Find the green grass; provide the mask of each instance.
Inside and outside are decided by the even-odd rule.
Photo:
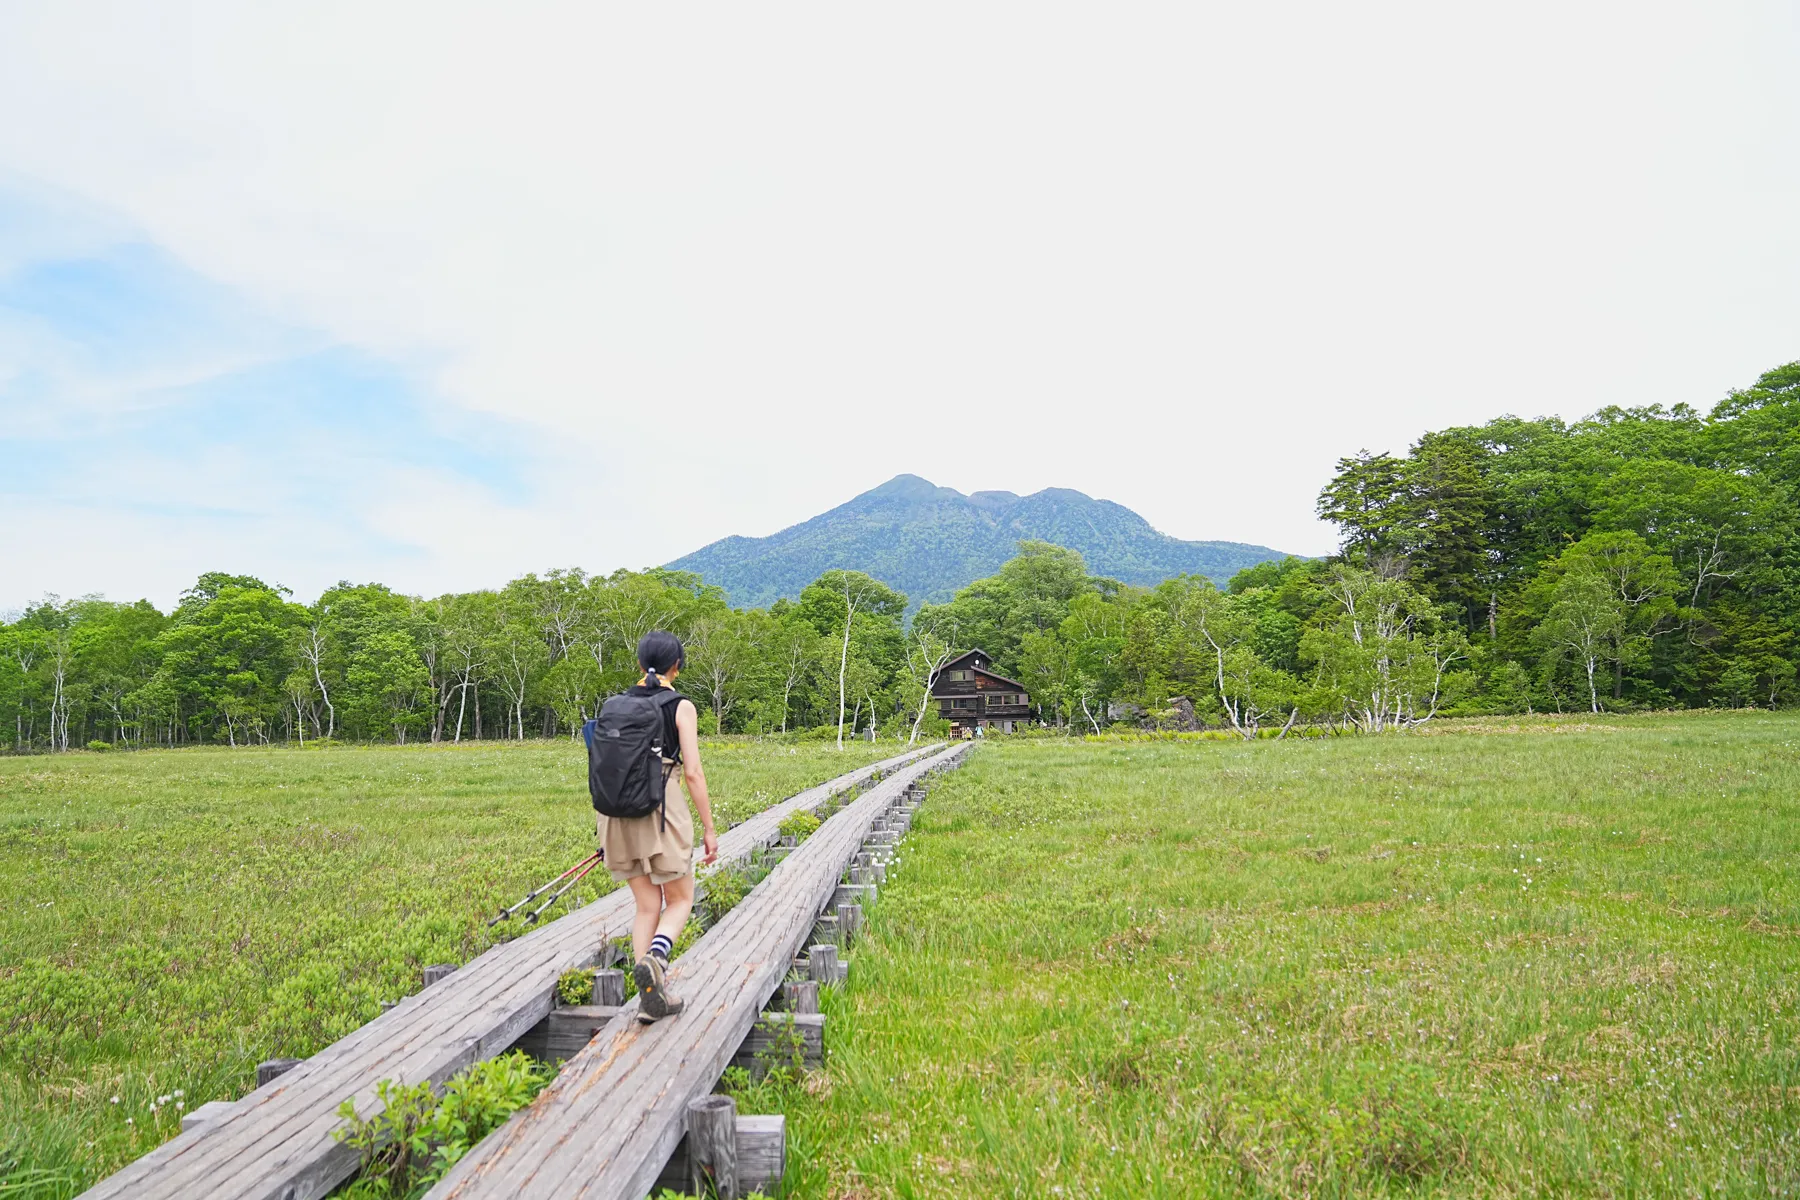
[[[495,940],[483,923],[502,905],[591,851],[594,837],[580,746],[561,741],[409,748],[240,749],[0,758],[0,1197],[67,1196],[174,1135],[180,1112],[173,1101],[151,1112],[152,1101],[177,1094],[186,1107],[247,1092],[259,1059],[312,1053],[378,1014],[380,1003],[416,991],[424,964],[467,961]],[[899,750],[892,744],[835,749],[725,739],[705,744],[704,759],[722,827],[801,789]],[[611,886],[602,873],[589,877],[588,897]]]
[[[829,1068],[800,1088],[764,1087],[745,1102],[788,1111],[794,1152],[788,1195],[807,1198],[1417,1194],[1500,1196],[1796,1195],[1800,1184],[1800,716],[1693,714],[1615,719],[1462,722],[1419,736],[1272,743],[988,744],[934,788],[855,954],[851,987],[827,999]]]

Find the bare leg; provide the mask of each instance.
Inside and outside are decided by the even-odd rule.
[[[691,874],[664,885],[661,889],[664,907],[653,932],[664,934],[673,942],[678,938],[688,920],[695,901],[695,881]]]
[[[633,923],[632,941],[634,962],[643,958],[648,952],[651,941],[658,928],[659,919],[663,916],[664,890],[653,883],[648,876],[634,876],[627,881],[636,905]],[[692,902],[691,884],[689,894],[689,907]]]

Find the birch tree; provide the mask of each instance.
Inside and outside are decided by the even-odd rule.
[[[1341,564],[1334,569],[1326,590],[1338,610],[1319,628],[1309,631],[1302,641],[1302,657],[1315,666],[1314,695],[1364,733],[1409,728],[1436,718],[1454,664],[1468,657],[1467,641],[1425,597],[1403,582]]]
[[[837,745],[841,750],[848,706],[852,644],[859,629],[859,618],[896,621],[907,605],[905,596],[861,571],[833,570],[823,574],[801,594],[801,608],[811,609],[826,620],[836,636],[838,653],[838,696]]]
[[[956,624],[953,618],[940,614],[929,615],[923,612],[915,618],[907,643],[906,670],[914,702],[908,745],[917,744],[920,728],[929,711],[933,684],[946,663],[956,655]]]
[[[325,677],[325,662],[330,648],[321,617],[315,616],[307,626],[300,631],[296,647],[298,656],[310,672],[312,680],[325,707],[327,718],[327,725],[322,736],[333,737],[336,730],[336,712]]]
[[[1616,645],[1626,622],[1606,577],[1586,563],[1565,573],[1557,584],[1555,600],[1546,619],[1533,635],[1547,653],[1550,665],[1564,659],[1572,660],[1584,678],[1590,697],[1590,712],[1601,712],[1595,674],[1611,646]]]

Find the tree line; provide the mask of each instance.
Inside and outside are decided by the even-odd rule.
[[[1318,513],[1341,530],[1341,550],[1327,559],[1269,562],[1241,571],[1224,590],[1185,576],[1144,590],[1086,577],[1070,553],[1040,546],[917,619],[954,631],[952,640],[981,645],[1024,683],[1056,722],[1099,730],[1110,718],[1208,724],[1251,736],[1296,725],[1371,731],[1407,727],[1443,714],[1636,710],[1694,706],[1775,707],[1794,700],[1800,611],[1800,362],[1772,370],[1703,414],[1690,406],[1604,409],[1583,421],[1501,419],[1427,434],[1402,456],[1364,452],[1344,459],[1318,498]]]
[[[1220,587],[1188,575],[1145,589],[1089,575],[1075,551],[1030,541],[1001,570],[905,620],[907,597],[858,571],[826,571],[794,600],[739,610],[696,575],[664,570],[527,575],[499,589],[421,599],[374,584],[338,584],[309,606],[254,577],[207,573],[165,614],[149,603],[46,599],[0,627],[0,711],[14,750],[346,739],[408,742],[568,735],[636,676],[635,641],[652,627],[674,630],[689,648],[682,683],[714,732],[919,736],[942,728],[927,696],[931,675],[957,651],[979,647],[1028,688],[1047,726],[1092,732],[1120,722],[1218,726],[1250,737],[1302,727],[1377,732],[1456,713],[1781,705],[1794,699],[1800,611],[1800,362],[1771,371],[1704,414],[1689,406],[1604,409],[1582,422],[1508,418],[1426,434],[1402,456],[1364,452],[1341,460],[1317,507],[1342,533],[1338,555],[1258,564]]]
[[[859,572],[829,571],[793,601],[739,611],[693,574],[661,570],[594,576],[562,570],[519,578],[501,588],[427,599],[399,594],[380,584],[338,584],[309,605],[293,602],[287,589],[247,576],[208,572],[165,614],[148,602],[47,599],[0,628],[0,711],[15,751],[219,743],[233,746],[329,739],[412,742],[551,736],[576,731],[605,698],[639,678],[634,649],[641,635],[656,627],[677,632],[688,648],[682,688],[697,699],[710,731],[772,732],[829,725],[841,739],[889,724],[906,689],[925,690],[906,670],[905,597]]]

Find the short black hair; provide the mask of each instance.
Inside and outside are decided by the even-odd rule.
[[[637,648],[637,658],[640,665],[650,674],[660,674],[684,664],[684,649],[680,640],[673,634],[663,630],[654,630],[642,636]]]

